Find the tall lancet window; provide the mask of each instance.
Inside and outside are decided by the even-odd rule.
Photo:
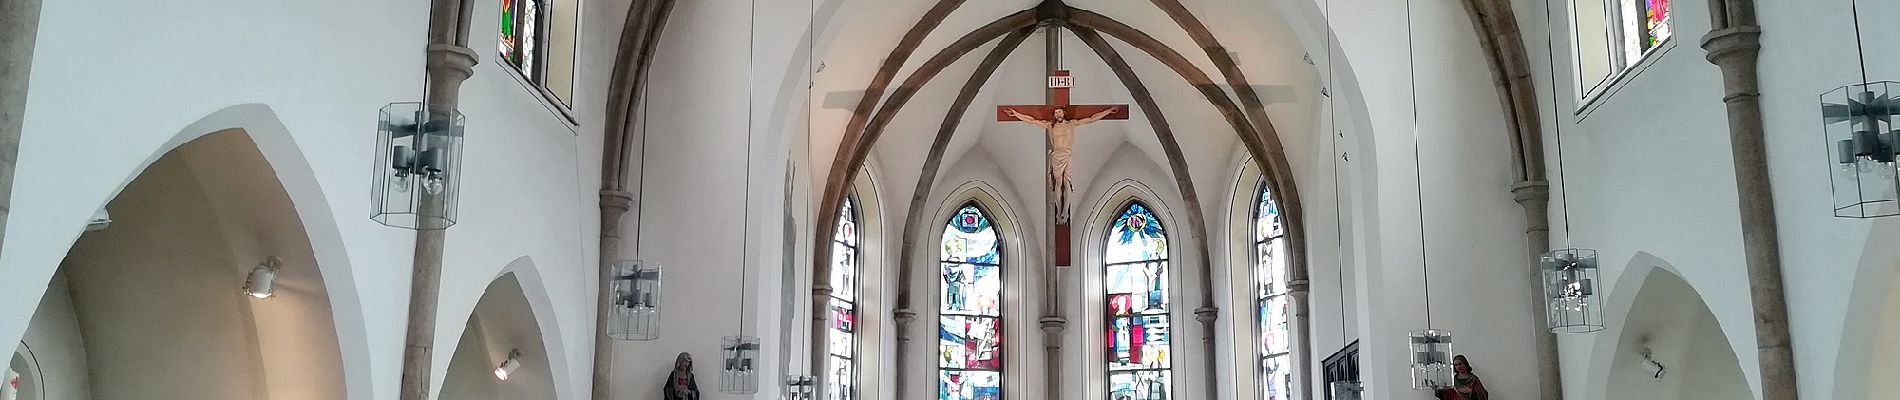
[[[1002,303],[1003,285],[1002,244],[992,219],[973,202],[964,205],[952,216],[943,233],[940,295],[940,395],[939,400],[1002,400],[1003,338]]]
[[[1272,202],[1270,190],[1263,181],[1258,192],[1259,197],[1254,208],[1254,238],[1256,287],[1255,292],[1257,313],[1256,317],[1259,341],[1257,348],[1259,352],[1261,395],[1265,400],[1286,400],[1290,398],[1291,373],[1289,323],[1289,302],[1287,298],[1285,251],[1285,232],[1277,205]]]
[[[831,281],[833,285],[830,303],[831,329],[828,333],[830,365],[825,392],[831,400],[856,400],[857,343],[858,315],[858,268],[860,260],[860,237],[856,198],[847,198],[841,208],[838,226],[835,230],[832,245],[833,261]]]
[[[1164,400],[1172,398],[1170,293],[1168,244],[1165,230],[1150,208],[1137,201],[1129,203],[1108,228],[1105,261],[1106,356],[1108,379],[1108,400]]]

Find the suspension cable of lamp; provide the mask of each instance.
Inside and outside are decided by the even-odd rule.
[[[1432,304],[1429,276],[1429,251],[1422,181],[1422,170],[1421,133],[1418,100],[1417,70],[1412,0],[1405,0],[1406,35],[1408,70],[1408,77],[1413,134],[1414,174],[1416,188],[1419,229],[1421,284],[1424,296],[1425,329],[1408,332],[1409,345],[1412,355],[1411,362],[1412,388],[1416,390],[1436,390],[1450,387],[1454,384],[1450,357],[1451,339],[1450,332],[1433,328]]]
[[[1551,83],[1550,97],[1551,123],[1555,147],[1563,229],[1564,248],[1552,249],[1540,255],[1536,267],[1541,273],[1543,309],[1547,329],[1555,333],[1573,334],[1597,332],[1605,328],[1600,303],[1597,299],[1598,265],[1598,252],[1593,249],[1572,247],[1572,236],[1567,171],[1564,153],[1563,129],[1566,123],[1560,111],[1563,106],[1559,96],[1555,50],[1557,46],[1555,8],[1550,0],[1545,0],[1547,45],[1546,50]],[[1524,149],[1525,153],[1544,149]]]
[[[1324,83],[1322,94],[1325,98],[1328,117],[1328,126],[1334,167],[1331,175],[1334,192],[1334,202],[1336,258],[1335,263],[1338,279],[1340,341],[1342,350],[1349,339],[1346,281],[1347,253],[1344,241],[1346,226],[1343,216],[1344,198],[1339,169],[1342,163],[1350,164],[1349,158],[1339,150],[1339,140],[1344,134],[1343,129],[1339,128],[1336,107],[1340,90],[1336,86],[1336,77],[1334,63],[1334,46],[1335,34],[1331,21],[1331,0],[1324,0],[1322,17],[1325,43]],[[1362,381],[1355,379],[1328,382],[1331,400],[1359,400],[1363,391]]]
[[[739,303],[736,314],[739,330],[737,335],[722,338],[723,370],[720,389],[722,393],[749,394],[756,393],[758,389],[758,376],[756,369],[761,343],[759,338],[749,334],[746,314],[749,308],[747,295],[749,290],[751,264],[747,255],[751,254],[749,227],[751,223],[751,203],[752,149],[755,132],[755,72],[757,16],[756,11],[756,0],[748,1],[748,15],[746,97],[745,117],[746,122],[743,171],[744,193],[741,202],[741,219],[738,232],[741,237],[740,260],[740,289],[736,297]]]

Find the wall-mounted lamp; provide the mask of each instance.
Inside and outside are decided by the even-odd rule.
[[[1652,356],[1652,349],[1645,348],[1642,353],[1643,359],[1646,363],[1656,367],[1656,371],[1651,378],[1656,381],[1661,381],[1666,373],[1667,369],[1665,365],[1655,360]]]
[[[112,221],[107,210],[101,207],[88,221],[84,231],[93,232],[102,231],[108,228]]]
[[[252,298],[263,299],[274,297],[274,282],[276,275],[282,264],[281,260],[274,256],[270,256],[250,271],[243,289],[244,293]]]
[[[522,365],[519,359],[521,353],[517,350],[511,350],[508,356],[494,371],[495,377],[500,380],[508,380],[514,373],[520,369]]]

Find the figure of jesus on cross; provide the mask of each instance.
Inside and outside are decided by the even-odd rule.
[[[1065,69],[1052,72],[1048,79],[1048,86],[1053,104],[1043,105],[1014,105],[998,107],[998,121],[1021,121],[1043,128],[1048,136],[1048,170],[1051,195],[1050,201],[1056,226],[1057,265],[1069,266],[1068,239],[1070,212],[1069,196],[1073,189],[1070,164],[1075,128],[1102,120],[1126,120],[1129,115],[1127,105],[1071,105],[1069,101],[1069,90],[1074,86],[1074,79]],[[1080,119],[1068,119],[1073,115],[1088,115]]]

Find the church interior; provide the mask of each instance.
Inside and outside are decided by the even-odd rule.
[[[0,400],[920,400],[1345,400],[1900,399],[1900,381],[1881,377],[1900,365],[1900,247],[1875,243],[1900,238],[1900,53],[1881,38],[1900,37],[1900,0],[338,0],[320,2],[3,0],[0,12]]]

